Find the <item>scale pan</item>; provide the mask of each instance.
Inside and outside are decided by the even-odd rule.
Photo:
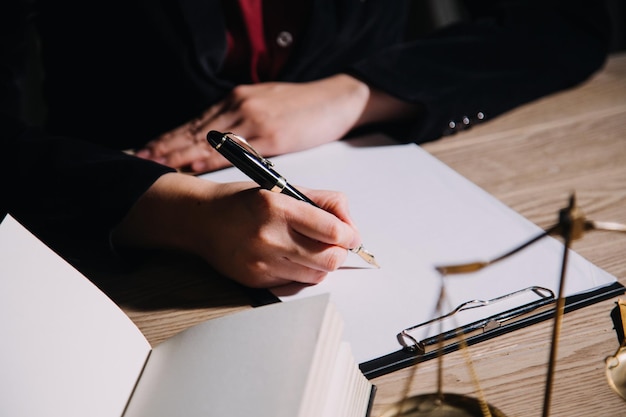
[[[486,406],[491,414],[483,413],[481,402],[476,398],[458,394],[446,393],[441,394],[431,393],[410,397],[399,402],[383,413],[380,417],[483,417],[491,415],[493,417],[506,417],[506,415],[496,408],[488,404]]]
[[[606,358],[606,376],[609,384],[613,390],[617,393],[626,401],[626,344],[617,351],[615,355]]]

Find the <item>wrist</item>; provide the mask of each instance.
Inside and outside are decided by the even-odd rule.
[[[143,194],[113,231],[111,235],[111,241],[114,247],[125,248],[137,248],[150,249],[163,248],[189,251],[193,252],[196,247],[197,237],[199,227],[194,227],[194,219],[198,218],[196,212],[205,209],[204,205],[208,204],[213,183],[189,175],[177,173],[169,173],[162,176]]]
[[[370,99],[370,87],[362,81],[352,76],[343,73],[339,73],[328,78],[321,80],[318,91],[325,91],[326,95],[325,99],[337,104],[344,108],[349,109],[351,117],[355,122],[365,109]]]
[[[360,80],[349,75],[345,75],[353,80],[354,85],[360,85],[361,91],[365,91],[365,99],[363,103],[362,111],[354,127],[359,127],[370,124],[397,121],[409,119],[418,116],[423,106],[417,104],[408,102],[397,98],[381,90],[372,87]]]

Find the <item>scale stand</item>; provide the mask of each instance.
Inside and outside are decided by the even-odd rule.
[[[582,238],[584,232],[594,230],[616,231],[626,233],[626,225],[610,222],[598,222],[587,220],[582,212],[576,205],[575,195],[571,194],[567,207],[559,211],[558,223],[519,246],[490,261],[483,261],[463,264],[442,266],[436,268],[442,276],[442,284],[437,307],[439,312],[445,299],[444,282],[445,276],[450,275],[475,272],[511,256],[547,236],[558,235],[563,239],[564,245],[558,290],[545,386],[542,417],[549,417],[552,397],[552,391],[561,325],[565,306],[564,287],[569,250],[572,241]],[[438,385],[437,392],[406,397],[384,412],[380,417],[507,417],[504,413],[486,401],[481,389],[468,352],[467,344],[460,329],[456,329],[460,341],[460,348],[465,354],[466,362],[479,395],[477,398],[469,396],[444,392],[442,384],[443,340],[440,339],[438,351]]]

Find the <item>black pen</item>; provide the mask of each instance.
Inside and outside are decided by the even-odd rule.
[[[320,207],[305,195],[287,182],[285,178],[273,169],[273,163],[259,154],[245,139],[230,132],[224,133],[212,130],[207,135],[207,140],[213,147],[236,167],[258,184],[262,188],[275,192],[278,192],[308,203],[316,207]],[[373,255],[365,249],[362,244],[355,248],[349,249],[370,264],[379,267]]]

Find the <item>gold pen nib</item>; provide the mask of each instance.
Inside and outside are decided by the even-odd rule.
[[[376,268],[380,268],[379,264],[377,263],[373,254],[367,251],[363,245],[362,243],[361,245],[357,246],[359,247],[348,249],[352,252],[358,255],[359,256],[369,264],[375,266]]]

